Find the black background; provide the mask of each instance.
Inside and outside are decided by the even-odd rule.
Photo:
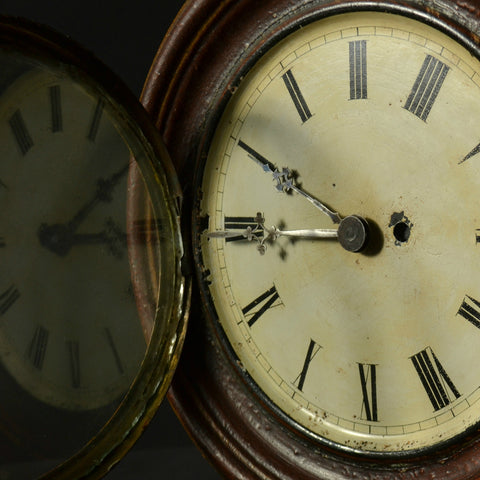
[[[0,0],[0,13],[28,18],[51,27],[75,40],[91,51],[124,80],[136,96],[139,96],[146,76],[157,49],[170,24],[183,4],[182,0],[15,0]],[[157,479],[180,480],[212,480],[221,478],[195,448],[166,401],[164,401],[154,419],[137,444],[127,455],[107,476],[106,480],[144,480]]]

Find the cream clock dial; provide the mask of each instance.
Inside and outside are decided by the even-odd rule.
[[[480,288],[478,267],[480,219],[476,196],[480,183],[480,64],[465,48],[443,33],[405,16],[375,12],[349,13],[317,21],[289,35],[258,62],[234,94],[217,129],[203,174],[201,209],[205,219],[201,245],[207,287],[222,328],[241,365],[272,403],[311,434],[348,449],[369,452],[406,452],[437,445],[466,431],[480,420],[480,374],[474,366],[480,362]]]

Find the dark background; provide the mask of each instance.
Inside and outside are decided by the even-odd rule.
[[[183,4],[181,0],[0,0],[0,13],[24,17],[47,25],[72,38],[91,51],[116,73],[121,77],[138,98],[146,76],[157,49],[170,24]],[[195,448],[166,401],[164,401],[153,421],[137,444],[106,478],[106,480],[147,480],[156,479],[179,480],[212,480],[221,478]]]

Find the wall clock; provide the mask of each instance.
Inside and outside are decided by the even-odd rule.
[[[338,479],[476,478],[480,477],[478,428],[480,417],[478,358],[480,342],[480,293],[478,285],[478,210],[475,199],[480,179],[478,117],[480,113],[480,3],[472,1],[263,1],[206,1],[187,2],[163,43],[145,85],[142,100],[155,119],[179,173],[190,210],[192,255],[197,287],[186,346],[169,397],[183,423],[206,456],[227,478]]]
[[[139,436],[157,408],[169,384],[183,340],[190,285],[180,270],[183,251],[179,220],[180,191],[165,149],[139,102],[108,69],[73,42],[49,30],[26,21],[0,17],[0,148],[2,160],[0,166],[1,214],[0,254],[3,262],[0,277],[0,373],[1,382],[0,433],[0,477],[5,478],[36,478],[44,474],[49,478],[99,478],[107,473]]]

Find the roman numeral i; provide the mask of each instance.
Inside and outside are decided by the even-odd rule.
[[[405,104],[404,108],[412,113],[425,122],[428,116],[441,88],[450,68],[446,65],[431,55],[427,55],[424,61]]]

